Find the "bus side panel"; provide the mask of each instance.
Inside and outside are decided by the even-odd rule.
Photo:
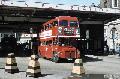
[[[63,51],[59,53],[59,57],[62,58],[67,58],[65,56],[65,52]]]
[[[39,46],[39,54],[43,57],[45,57],[46,50],[46,46]]]
[[[46,58],[51,58],[52,56],[52,46],[48,46],[50,45],[46,46],[47,49],[46,54]]]
[[[58,27],[54,27],[53,29],[52,27],[52,34],[53,36],[57,36],[58,34]]]
[[[72,49],[67,48],[61,48],[65,50],[60,51],[59,49],[60,52],[59,55],[60,58],[79,58],[80,56],[77,52],[77,50],[72,48]]]

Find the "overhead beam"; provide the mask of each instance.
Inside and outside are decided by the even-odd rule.
[[[47,21],[51,19],[43,18],[38,18],[26,17],[16,17],[18,16],[14,17],[8,16],[4,16],[4,21],[10,21],[15,22],[13,21],[18,22],[22,22],[26,21],[31,22],[42,22],[42,23]],[[2,16],[0,16],[0,20],[3,21],[2,18]]]
[[[103,21],[81,21],[80,24],[103,24]]]
[[[43,22],[41,23],[46,22],[51,19],[41,18],[30,18],[30,22]]]

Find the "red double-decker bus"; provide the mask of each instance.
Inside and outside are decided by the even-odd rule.
[[[80,32],[78,19],[76,17],[66,16],[60,16],[50,20],[48,22],[44,23],[42,28],[41,30],[40,37],[40,41],[41,43],[39,47],[38,45],[38,51],[40,56],[45,58],[50,59],[55,62],[57,62],[61,59],[66,59],[73,60],[77,58],[80,58],[80,50],[79,52],[75,45],[77,45],[77,44],[76,40],[80,39]]]

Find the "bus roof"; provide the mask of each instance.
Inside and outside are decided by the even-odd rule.
[[[43,24],[43,26],[44,26],[53,22],[54,21],[58,21],[59,18],[59,22],[61,20],[66,20],[70,21],[70,20],[74,21],[78,21],[77,17],[65,16],[58,16],[60,17],[56,17],[55,19],[52,19]]]

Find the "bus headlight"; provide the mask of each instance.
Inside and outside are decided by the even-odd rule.
[[[59,27],[58,30],[59,33],[62,33],[62,27]]]

